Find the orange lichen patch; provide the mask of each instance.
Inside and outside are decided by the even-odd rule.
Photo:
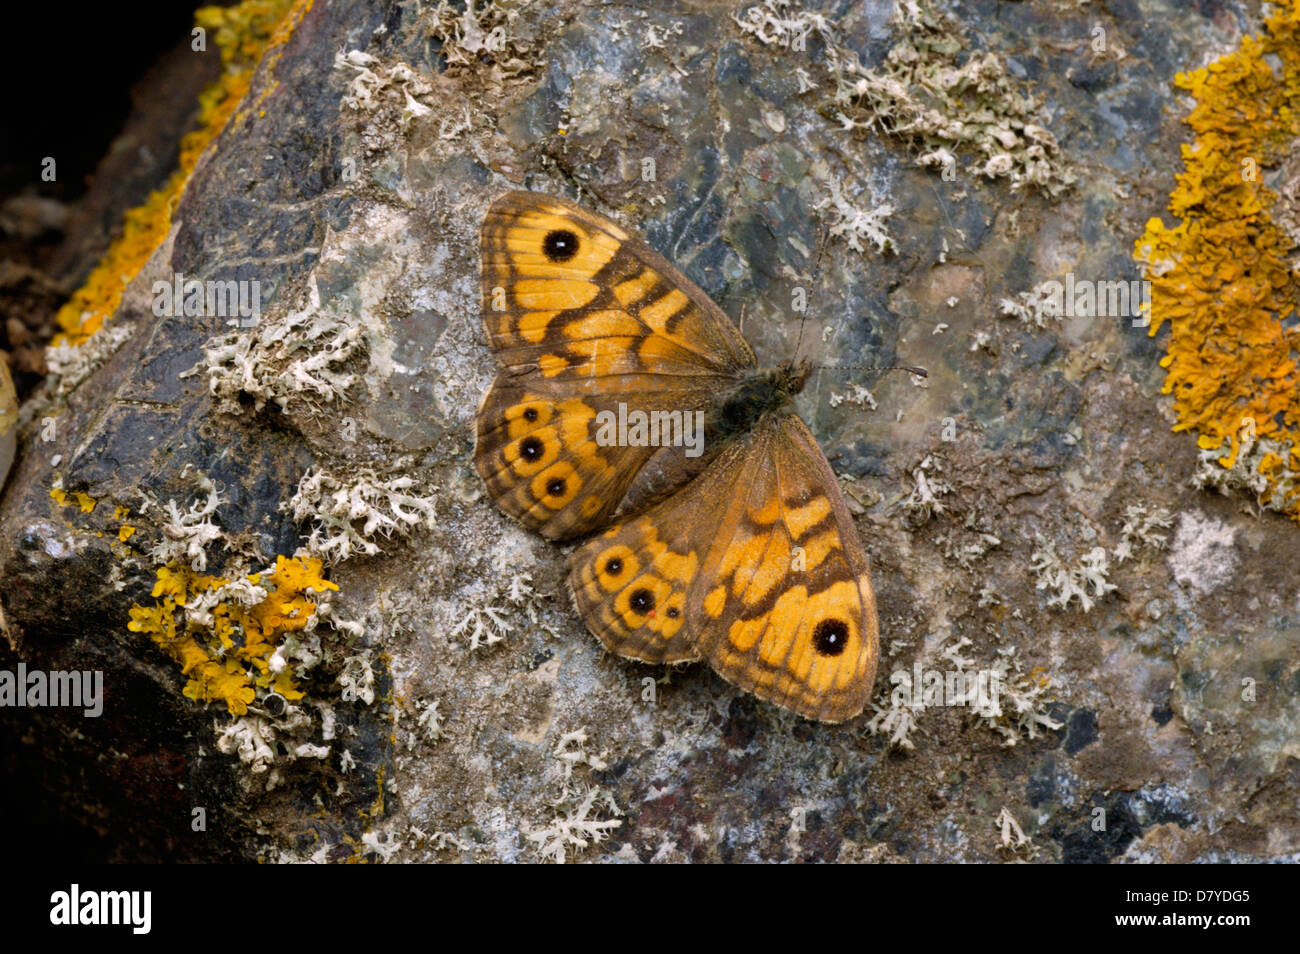
[[[190,677],[183,694],[195,701],[223,701],[232,715],[244,715],[257,696],[258,688],[295,700],[303,698],[289,665],[272,666],[272,657],[286,634],[306,629],[317,609],[311,594],[339,588],[322,577],[322,562],[312,558],[287,558],[277,555],[274,571],[249,576],[239,583],[198,573],[176,563],[158,569],[152,594],[156,601],[150,608],[136,605],[130,609],[129,630],[146,634],[181,666],[182,673]]]
[[[177,168],[163,187],[153,192],[143,204],[125,213],[122,231],[80,288],[55,316],[62,330],[53,343],[81,344],[107,321],[118,308],[124,290],[170,232],[171,218],[183,190],[203,151],[226,128],[249,90],[254,70],[265,54],[276,57],[303,15],[311,8],[313,0],[245,0],[234,7],[202,7],[195,12],[195,23],[207,31],[221,51],[223,75],[199,96],[198,128],[182,137]],[[275,87],[271,83],[258,99],[258,103]]]
[[[61,506],[77,505],[82,513],[93,513],[98,501],[85,493],[77,492],[70,496],[60,488],[53,488],[50,492],[50,497]]]
[[[1300,0],[1290,0],[1268,21],[1262,37],[1246,37],[1238,50],[1205,68],[1176,76],[1176,85],[1191,92],[1197,103],[1185,121],[1197,135],[1194,144],[1182,146],[1185,168],[1170,199],[1169,211],[1181,221],[1171,227],[1153,217],[1135,246],[1135,258],[1144,265],[1152,286],[1150,335],[1169,323],[1171,333],[1163,366],[1169,369],[1163,391],[1174,394],[1178,431],[1193,431],[1204,451],[1223,451],[1217,462],[1224,468],[1236,467],[1242,450],[1269,450],[1242,460],[1264,479],[1260,502],[1300,518],[1300,497],[1294,468],[1300,457],[1300,378],[1295,357],[1300,348],[1300,329],[1286,326],[1300,303],[1300,286],[1286,259],[1295,242],[1272,218],[1279,198],[1263,183],[1267,172],[1300,146]]]

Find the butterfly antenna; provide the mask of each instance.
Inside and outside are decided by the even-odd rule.
[[[827,243],[828,233],[827,228],[823,226],[820,230],[818,239],[816,256],[814,260],[812,272],[809,280],[810,286],[809,292],[815,289],[820,275],[820,267]],[[804,332],[807,322],[807,309],[806,304],[801,319],[794,353],[796,361],[800,354]]]
[[[929,373],[926,369],[914,366],[895,365],[891,366],[831,365],[814,365],[817,370],[842,370],[865,371],[876,371],[885,372],[895,370],[902,370],[923,378],[928,378]]]

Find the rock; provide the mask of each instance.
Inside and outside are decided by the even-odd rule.
[[[90,719],[68,709],[0,709],[10,775],[88,827],[87,857],[306,860],[1064,860],[1264,858],[1293,854],[1300,570],[1296,525],[1190,485],[1200,460],[1194,441],[1171,431],[1155,344],[1127,318],[1057,318],[1021,295],[1066,272],[1091,281],[1135,281],[1132,241],[1167,202],[1183,136],[1170,79],[1236,40],[1221,21],[1169,10],[1100,14],[1126,55],[1091,63],[1086,40],[1095,17],[977,0],[959,21],[922,2],[923,20],[890,24],[879,2],[816,23],[795,3],[745,7],[476,4],[477,16],[441,6],[290,5],[242,105],[186,181],[163,241],[129,282],[114,316],[86,345],[50,354],[52,376],[23,410],[22,449],[0,507],[0,593],[10,641],[0,667],[104,672],[104,715]],[[848,726],[815,725],[738,693],[703,666],[651,669],[607,655],[584,629],[565,591],[564,550],[513,525],[488,502],[472,469],[472,414],[496,371],[479,325],[478,230],[484,209],[505,189],[520,187],[569,196],[644,235],[734,317],[767,364],[799,354],[826,365],[924,365],[930,378],[822,369],[798,405],[858,505],[879,599],[883,651],[872,711]],[[1182,586],[1162,549],[1190,513],[1233,531],[1233,574]],[[988,707],[896,703],[895,690],[914,671],[996,675]],[[966,69],[979,94],[914,101],[907,70]],[[242,314],[186,313],[187,282],[231,282]],[[204,660],[182,675],[185,647],[165,634],[168,620],[192,637]],[[244,619],[242,641],[218,651],[221,619]],[[245,635],[276,608],[264,654]],[[928,117],[914,136],[897,128],[906,116]],[[275,600],[292,591],[298,617]]]

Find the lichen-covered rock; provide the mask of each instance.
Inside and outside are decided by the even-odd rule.
[[[116,300],[89,288],[42,392],[24,406],[21,454],[0,506],[0,571],[10,667],[104,670],[105,715],[91,720],[57,709],[0,710],[10,763],[99,829],[113,857],[417,860],[1251,860],[1300,852],[1294,805],[1300,724],[1300,538],[1292,521],[1192,484],[1202,460],[1160,392],[1159,346],[1124,288],[1141,277],[1129,254],[1147,219],[1162,212],[1181,166],[1173,74],[1221,53],[1258,25],[1244,6],[1216,18],[1120,5],[1074,12],[981,0],[953,9],[925,0],[816,8],[789,0],[628,8],[496,0],[471,7],[272,3],[226,13],[224,41],[256,54],[255,68],[232,54],[222,90],[237,98],[177,182],[163,216],[131,232],[129,279]],[[478,230],[484,209],[506,188],[561,192],[643,234],[737,319],[765,363],[800,355],[837,366],[924,365],[930,378],[822,369],[798,401],[857,510],[879,597],[883,655],[871,711],[848,726],[819,726],[740,694],[702,667],[648,668],[607,655],[585,631],[565,591],[563,550],[513,525],[488,502],[472,469],[472,412],[496,371],[479,325]],[[1091,309],[1052,307],[1052,283],[1093,292]],[[237,283],[258,283],[256,308]]]

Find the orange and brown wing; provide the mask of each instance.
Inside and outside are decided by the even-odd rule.
[[[553,539],[567,539],[588,533],[594,528],[608,524],[638,472],[657,448],[601,444],[598,416],[604,410],[616,415],[615,403],[607,396],[563,398],[499,380],[485,397],[478,414],[475,465],[497,507],[526,526]]]
[[[752,352],[729,320],[703,292],[645,244],[610,222],[561,199],[518,191],[501,196],[488,211],[482,227],[482,287],[484,327],[502,368],[477,414],[475,464],[495,503],[526,526],[556,540],[579,536],[606,525],[654,448],[600,445],[595,416],[606,410],[689,413],[706,407],[714,393],[734,383],[739,372],[755,363]]]
[[[860,714],[869,699],[878,655],[878,625],[867,560],[834,475],[807,427],[794,415],[768,417],[756,433],[725,449],[693,483],[641,516],[619,524],[580,547],[570,558],[570,581],[579,613],[608,650],[654,663],[706,658],[718,673],[741,688],[811,719],[837,723]]]
[[[510,192],[493,202],[482,225],[482,308],[488,340],[506,372],[535,379],[535,388],[564,394],[690,392],[725,381],[755,363],[752,351],[725,314],[695,284],[643,242],[611,222],[562,199],[529,192]]]

